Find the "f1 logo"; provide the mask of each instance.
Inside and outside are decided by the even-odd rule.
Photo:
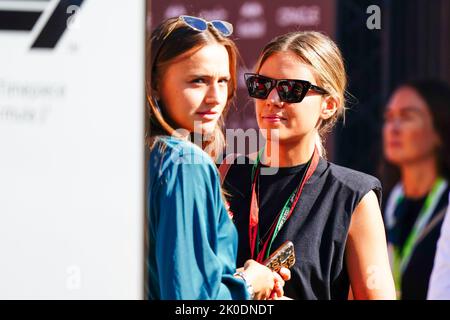
[[[6,7],[11,1],[0,0],[0,31],[4,30],[9,31],[32,31],[45,9],[35,8],[36,1],[18,0],[14,1],[12,7]],[[68,8],[80,7],[84,0],[58,0],[58,3],[42,29],[33,43],[31,49],[42,48],[55,48],[68,26],[67,22],[73,13],[73,10],[68,10]],[[41,0],[40,2],[48,5],[51,0]]]

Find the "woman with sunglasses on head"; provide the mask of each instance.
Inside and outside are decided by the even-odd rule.
[[[318,32],[293,32],[275,38],[263,49],[256,66],[256,74],[245,74],[249,95],[255,99],[257,122],[266,139],[265,147],[259,151],[254,161],[238,158],[228,169],[223,187],[230,195],[229,200],[239,234],[238,263],[250,258],[262,262],[287,239],[293,242],[296,260],[291,270],[292,278],[284,288],[286,296],[295,299],[347,299],[352,290],[354,299],[395,299],[395,291],[389,264],[383,223],[379,205],[381,187],[378,180],[368,175],[330,163],[322,157],[321,136],[327,132],[344,111],[345,71],[340,51],[330,38]]]
[[[236,70],[237,50],[234,43],[227,38],[232,32],[232,25],[223,21],[206,21],[197,17],[182,16],[164,21],[154,30],[148,43],[147,94],[150,112],[149,144],[148,203],[147,215],[148,221],[148,299],[262,299],[283,295],[283,278],[266,267],[252,260],[246,261],[243,268],[236,270],[237,233],[224,205],[217,169],[211,158],[221,153],[224,141],[220,126],[223,111],[236,93]],[[209,137],[202,142],[209,155],[188,140],[192,135]],[[281,273],[285,280],[289,278],[289,270]]]

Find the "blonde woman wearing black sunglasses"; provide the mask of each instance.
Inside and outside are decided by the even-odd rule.
[[[225,190],[230,194],[229,200],[239,235],[238,264],[247,259],[264,260],[286,240],[294,242],[296,261],[291,270],[292,278],[284,287],[286,296],[296,299],[345,299],[352,296],[356,299],[395,299],[395,290],[389,266],[385,234],[379,205],[381,186],[378,180],[368,175],[333,164],[324,159],[321,138],[344,112],[344,97],[346,78],[344,66],[340,51],[330,38],[318,32],[293,32],[276,38],[264,48],[256,65],[255,73],[246,74],[245,79],[250,97],[255,98],[256,114],[259,127],[266,136],[267,143],[252,160],[240,158],[228,169],[224,185]]]
[[[284,280],[289,278],[289,270],[276,274],[266,267],[252,260],[245,261],[243,268],[236,270],[237,233],[224,205],[217,170],[212,158],[220,153],[224,143],[221,127],[222,115],[236,91],[236,70],[237,50],[234,43],[227,38],[232,32],[232,25],[223,21],[206,21],[197,17],[182,16],[164,21],[154,30],[148,43],[147,90],[150,118],[148,140],[150,148],[148,186],[148,272],[147,295],[151,299],[265,299],[283,295]],[[203,146],[209,154],[187,140],[194,135],[204,137]]]

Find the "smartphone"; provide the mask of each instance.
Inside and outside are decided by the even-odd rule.
[[[295,261],[295,255],[294,246],[291,241],[286,241],[263,262],[263,264],[272,270],[277,272],[283,267],[290,268],[294,265]]]

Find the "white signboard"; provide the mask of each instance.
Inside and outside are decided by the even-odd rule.
[[[0,0],[0,299],[141,299],[144,295],[144,65],[145,1],[97,0],[72,1],[56,0],[27,1],[21,0],[8,1]]]

